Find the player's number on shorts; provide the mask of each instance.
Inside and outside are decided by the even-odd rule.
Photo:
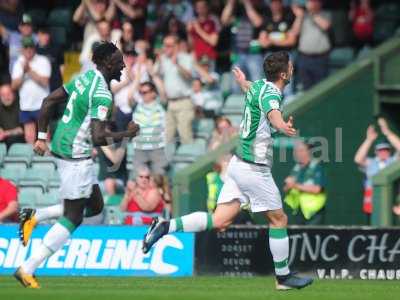
[[[64,123],[68,123],[72,118],[73,110],[73,102],[76,100],[77,96],[77,92],[75,91],[73,91],[71,95],[67,105],[66,107],[68,110],[68,112],[67,112],[63,115],[62,120]]]
[[[251,119],[251,115],[250,108],[247,106],[244,113],[244,118],[243,120],[241,134],[242,138],[246,138],[249,135],[250,131]]]

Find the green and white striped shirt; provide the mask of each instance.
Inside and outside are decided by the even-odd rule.
[[[140,134],[133,139],[133,145],[135,149],[146,150],[160,149],[165,147],[165,111],[162,105],[157,101],[150,103],[142,103],[138,104],[133,114],[133,121],[140,125]]]
[[[58,122],[54,135],[51,142],[51,148],[52,152],[60,156],[68,158],[79,158],[90,157],[93,145],[91,137],[90,124],[91,119],[98,119],[102,122],[110,118],[113,104],[112,95],[102,74],[97,70],[90,70],[67,83],[63,87],[69,96],[66,108],[62,117]]]
[[[276,131],[269,122],[267,115],[273,109],[281,110],[282,98],[282,93],[272,82],[268,82],[265,78],[252,83],[245,97],[245,106],[240,129],[240,133],[239,144],[236,150],[237,156],[246,161],[263,165],[272,166],[273,156],[273,141],[272,134]]]

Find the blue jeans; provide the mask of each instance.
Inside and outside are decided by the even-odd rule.
[[[316,84],[324,79],[328,76],[329,67],[328,62],[329,64],[329,54],[315,55],[306,55],[299,53],[297,62],[298,68],[299,80],[303,87],[303,90],[307,90]]]

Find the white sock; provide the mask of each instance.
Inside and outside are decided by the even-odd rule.
[[[58,204],[54,205],[36,209],[35,216],[35,217],[39,223],[45,220],[53,219],[61,217],[63,215],[63,211],[64,209],[62,204]]]
[[[173,219],[170,220],[170,224],[168,233],[179,232],[198,232],[207,230],[211,230],[213,228],[212,215],[208,213],[204,212],[194,212],[194,213]]]
[[[274,263],[275,270],[275,274],[278,276],[288,275],[290,272],[288,265],[289,251],[289,239],[287,233],[287,228],[269,228],[269,242],[270,250],[272,254]]]
[[[35,249],[29,259],[22,264],[21,267],[26,274],[33,274],[37,268],[45,259],[49,257],[63,246],[68,239],[75,228],[75,226],[67,219],[63,217],[55,224],[48,231],[43,239],[42,243],[38,249]]]

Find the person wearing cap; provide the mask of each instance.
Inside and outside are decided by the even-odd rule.
[[[389,126],[384,118],[378,118],[378,124],[382,133],[385,136],[385,140],[378,140],[378,134],[372,124],[367,129],[366,138],[357,151],[355,155],[354,161],[366,175],[366,179],[364,183],[364,188],[363,211],[369,218],[373,210],[372,203],[373,190],[372,187],[372,177],[380,171],[394,162],[398,160],[398,154],[392,154],[392,148],[394,148],[396,152],[400,152],[400,139],[394,132],[390,130]],[[375,157],[368,157],[368,153],[375,141],[377,141],[375,145]]]
[[[24,126],[25,141],[32,144],[36,141],[36,124],[43,99],[49,94],[49,81],[51,74],[51,65],[49,61],[45,56],[37,54],[35,48],[35,43],[32,37],[24,37],[22,40],[23,49],[21,54],[18,58],[13,67],[11,75],[12,81],[12,87],[14,90],[19,92],[20,106],[20,121]]]
[[[292,210],[294,215],[296,215],[296,224],[301,225],[319,225],[323,224],[324,213],[327,197],[325,192],[326,182],[325,174],[323,166],[320,160],[313,158],[311,150],[313,146],[299,140],[295,145],[294,152],[296,163],[290,174],[285,180],[284,189],[286,193],[284,201]]]
[[[9,44],[10,62],[10,72],[12,71],[14,64],[18,58],[22,48],[22,39],[26,37],[32,37],[35,42],[37,41],[37,35],[33,31],[33,24],[32,19],[30,15],[25,13],[23,14],[18,27],[18,32],[14,31],[10,31],[8,39]]]

